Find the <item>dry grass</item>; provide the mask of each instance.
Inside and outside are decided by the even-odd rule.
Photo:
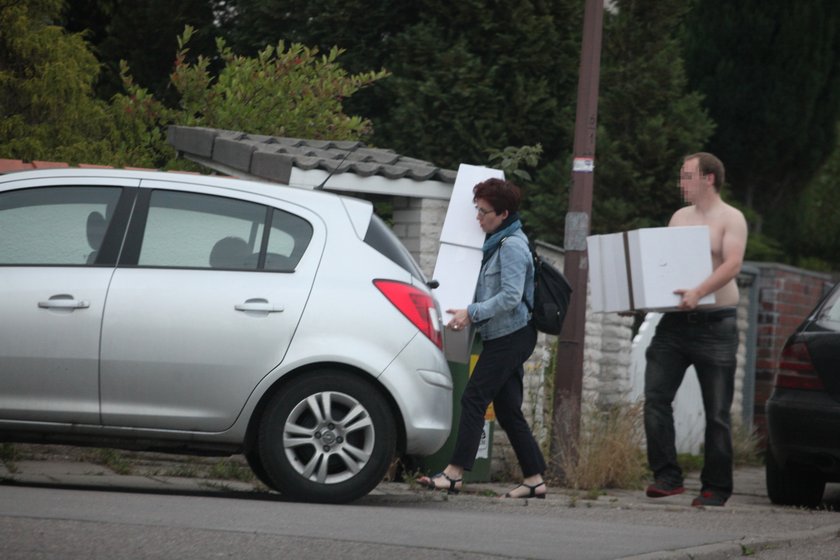
[[[733,466],[759,466],[763,465],[761,439],[754,427],[750,428],[739,422],[732,426]],[[700,453],[695,455],[684,453],[678,454],[678,462],[681,468],[686,472],[698,471],[702,470],[704,462],[703,449],[701,445]]]
[[[595,406],[585,406],[581,417],[580,438],[576,446],[571,442],[564,443],[557,461],[564,476],[565,486],[577,489],[594,491],[603,488],[639,488],[648,472],[643,450],[644,438],[642,404],[638,403],[618,403],[607,409],[598,410]]]
[[[733,427],[732,433],[733,453],[733,461],[736,466],[758,466],[763,464],[761,456],[761,440],[754,427],[750,428],[740,423]]]

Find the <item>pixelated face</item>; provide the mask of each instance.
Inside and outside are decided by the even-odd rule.
[[[684,200],[688,203],[692,203],[696,201],[698,195],[702,193],[708,184],[707,176],[702,174],[699,169],[699,160],[696,158],[685,161],[681,168],[680,173],[679,185]]]

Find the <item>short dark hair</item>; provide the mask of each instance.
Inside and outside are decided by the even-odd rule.
[[[519,187],[511,181],[495,178],[491,178],[477,184],[473,187],[474,200],[481,199],[485,200],[492,206],[494,211],[498,213],[506,211],[510,213],[518,211],[521,199],[521,191]]]
[[[719,192],[725,181],[725,169],[723,164],[720,159],[710,153],[704,152],[699,152],[684,157],[684,161],[688,161],[694,159],[698,159],[698,170],[702,175],[714,174],[714,188]]]

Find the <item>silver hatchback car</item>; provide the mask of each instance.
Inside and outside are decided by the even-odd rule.
[[[64,169],[13,173],[0,179],[0,441],[81,445],[223,456],[243,452],[256,475],[267,485],[296,500],[342,503],[364,496],[381,481],[396,454],[429,455],[441,448],[451,429],[452,381],[442,347],[440,311],[424,276],[405,248],[365,201],[325,193],[226,178],[148,171]]]

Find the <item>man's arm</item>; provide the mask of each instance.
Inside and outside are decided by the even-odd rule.
[[[747,225],[745,219],[740,211],[733,209],[726,214],[722,239],[722,262],[703,282],[694,288],[675,290],[674,293],[681,296],[680,307],[684,309],[692,309],[696,308],[700,299],[707,295],[715,292],[722,288],[736,277],[741,269],[747,241]]]

